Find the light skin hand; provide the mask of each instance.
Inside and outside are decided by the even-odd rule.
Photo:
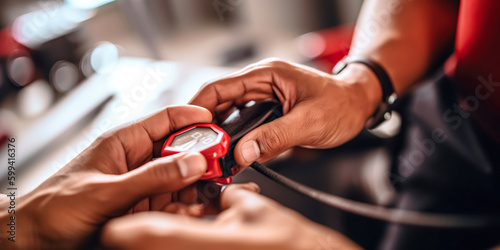
[[[104,226],[101,238],[103,244],[107,247],[115,249],[166,249],[180,249],[184,250],[195,249],[215,250],[234,249],[258,249],[262,250],[299,249],[361,249],[356,244],[344,236],[332,230],[312,222],[296,212],[282,206],[276,202],[253,192],[259,189],[254,183],[246,186],[229,186],[221,195],[220,205],[223,210],[213,221],[202,220],[189,217],[174,216],[163,213],[145,213],[129,215],[112,220]]]
[[[366,66],[359,64],[350,64],[341,74],[333,76],[306,66],[273,59],[269,59],[249,66],[239,71],[207,84],[198,93],[189,103],[210,109],[216,116],[223,115],[235,107],[239,107],[251,100],[258,100],[276,98],[282,103],[284,116],[253,130],[241,139],[235,149],[235,158],[240,166],[245,167],[255,161],[263,162],[294,146],[303,146],[317,148],[329,148],[343,144],[358,134],[364,126],[367,119],[372,115],[381,99],[381,90],[375,75]]]
[[[206,161],[200,153],[184,153],[157,159],[152,162],[153,157],[159,157],[163,138],[172,132],[194,123],[206,123],[212,120],[212,114],[203,108],[191,106],[181,106],[177,107],[169,107],[139,121],[106,133],[63,168],[30,193],[18,198],[16,210],[16,243],[5,240],[0,241],[0,249],[36,249],[40,248],[63,249],[81,247],[83,243],[88,242],[96,231],[110,218],[133,212],[153,210],[160,211],[175,211],[184,208],[172,202],[173,193],[180,201],[187,194],[192,193],[193,185],[181,192],[177,191],[195,182],[206,171]],[[10,216],[6,209],[8,200],[0,201],[0,220],[2,225],[6,225]],[[183,209],[186,214],[199,214],[196,208]],[[1,239],[7,239],[6,230],[1,230]]]

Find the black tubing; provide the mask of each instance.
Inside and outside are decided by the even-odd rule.
[[[390,222],[417,226],[451,228],[481,228],[495,226],[500,226],[500,215],[496,215],[486,216],[441,214],[433,213],[427,213],[398,209],[389,208],[355,201],[344,198],[323,192],[304,185],[294,181],[278,173],[259,163],[255,162],[250,165],[254,169],[270,179],[300,194],[304,195],[327,205],[355,214]]]

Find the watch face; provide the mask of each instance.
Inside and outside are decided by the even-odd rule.
[[[217,143],[217,138],[219,134],[210,128],[206,127],[196,127],[189,130],[179,135],[175,136],[170,146],[180,150],[199,151],[203,150]]]

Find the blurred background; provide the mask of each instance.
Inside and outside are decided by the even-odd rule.
[[[6,143],[8,138],[16,138],[16,186],[21,194],[29,192],[71,160],[101,134],[115,126],[148,114],[166,105],[186,104],[203,84],[246,65],[268,57],[277,57],[311,66],[329,72],[335,63],[348,52],[354,24],[363,0],[86,0],[1,0],[0,5],[0,162],[7,162]],[[386,205],[390,202],[393,191],[388,177],[389,154],[366,138],[355,146],[348,145],[332,150],[318,150],[298,149],[268,164],[273,168],[298,181],[329,192],[373,204]],[[256,181],[262,188],[262,193],[300,212],[311,219],[341,231],[365,247],[373,246],[382,232],[382,223],[347,214],[295,194],[265,179],[249,168],[236,177],[235,181]],[[6,169],[0,169],[0,187],[3,191],[8,186]]]

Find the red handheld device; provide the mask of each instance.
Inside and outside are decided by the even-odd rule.
[[[220,165],[219,159],[225,155],[228,151],[230,140],[230,136],[225,131],[215,124],[194,124],[170,135],[163,146],[161,154],[162,157],[188,151],[196,151],[201,153],[207,160],[207,171],[200,179],[226,184],[230,184],[232,180],[232,176],[225,176]]]
[[[170,135],[164,145],[161,154],[162,157],[188,151],[196,151],[201,153],[207,159],[207,172],[203,175],[201,179],[224,184],[230,184],[232,180],[232,176],[236,175],[241,169],[238,165],[234,157],[234,151],[239,140],[249,132],[262,124],[269,122],[282,116],[282,108],[279,103],[271,101],[266,101],[247,105],[243,108],[234,112],[220,124],[220,127],[214,124],[198,124],[192,125]]]

